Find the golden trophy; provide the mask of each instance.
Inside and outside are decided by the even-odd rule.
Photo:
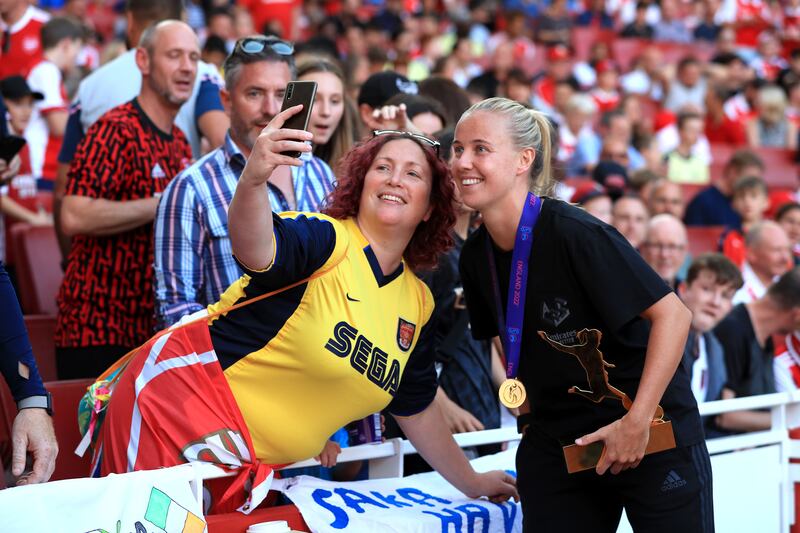
[[[580,344],[566,345],[549,338],[546,332],[538,331],[539,336],[557,350],[575,356],[585,371],[590,389],[585,390],[573,385],[567,392],[574,394],[578,394],[597,404],[607,398],[620,401],[627,411],[633,403],[626,393],[609,384],[607,369],[615,366],[605,361],[599,347],[602,333],[595,329],[584,329],[575,334]],[[568,472],[572,473],[595,468],[602,456],[604,445],[602,440],[585,446],[574,444],[563,447],[563,451],[567,465]],[[659,405],[650,426],[650,437],[645,451],[646,455],[674,448],[676,446],[671,422],[664,420],[664,409]]]

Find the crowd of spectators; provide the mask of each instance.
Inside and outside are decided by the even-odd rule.
[[[319,211],[336,184],[337,161],[372,130],[411,129],[440,139],[446,159],[454,125],[470,103],[501,95],[547,113],[553,126],[557,194],[615,227],[695,314],[683,362],[698,402],[787,390],[800,386],[800,361],[792,335],[800,325],[800,213],[795,159],[800,121],[800,4],[795,0],[549,0],[345,0],[337,1],[201,0],[47,0],[34,7],[28,0],[0,0],[0,113],[10,134],[24,136],[28,143],[14,160],[5,162],[16,174],[0,188],[0,257],[13,277],[15,261],[3,244],[12,224],[56,225],[65,275],[58,297],[56,343],[59,378],[93,377],[160,328],[211,305],[242,272],[232,257],[226,210],[259,131],[279,112],[287,83],[293,80],[314,80],[318,86],[310,124],[315,146],[299,167],[280,167],[268,184],[271,204],[275,210]],[[499,349],[469,339],[466,319],[456,270],[457,251],[441,259],[437,274],[420,273],[433,287],[444,317],[437,358],[443,381],[438,397],[453,432],[499,426],[495,389],[502,377]],[[709,436],[768,427],[769,416],[756,411],[707,421]],[[455,241],[461,243],[480,214],[461,211]],[[702,248],[691,242],[696,227],[717,227],[716,237]],[[788,161],[775,173],[775,160]]]

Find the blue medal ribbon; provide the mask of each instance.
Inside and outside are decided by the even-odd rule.
[[[499,281],[490,238],[486,239],[487,249],[497,311],[498,330],[506,352],[506,375],[508,379],[515,379],[518,374],[526,296],[527,281],[533,238],[533,231],[541,211],[541,198],[529,192],[516,231],[515,244],[513,249],[506,310],[506,322],[504,326]]]

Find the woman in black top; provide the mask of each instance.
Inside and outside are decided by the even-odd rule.
[[[459,264],[474,337],[488,338],[501,334],[511,366],[508,377],[517,377],[527,391],[527,402],[520,408],[529,423],[517,454],[518,487],[522,498],[525,531],[616,531],[623,507],[636,531],[713,531],[713,516],[710,465],[696,406],[685,369],[678,368],[690,324],[690,312],[617,231],[578,208],[543,195],[549,193],[551,145],[549,120],[542,114],[500,97],[474,104],[460,119],[455,133],[453,172],[464,202],[481,213],[485,224],[465,243]],[[606,446],[595,469],[568,475],[562,447],[571,444],[585,445],[600,441]],[[671,422],[677,448],[645,456],[652,420],[662,413]],[[605,368],[610,391],[621,391],[634,400],[627,410],[614,394],[602,400],[599,393]],[[517,358],[508,346],[519,345]],[[519,255],[526,243],[530,251]],[[513,264],[514,283],[509,287]]]

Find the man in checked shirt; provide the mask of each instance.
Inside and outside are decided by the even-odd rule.
[[[227,211],[239,178],[255,141],[261,131],[280,110],[286,86],[295,76],[292,44],[272,37],[247,37],[239,40],[224,64],[226,90],[222,91],[222,99],[232,123],[223,145],[199,160],[180,175],[168,186],[159,205],[155,223],[155,244],[156,310],[158,325],[162,327],[172,325],[183,316],[203,309],[209,304],[214,303],[230,284],[241,276],[242,272],[233,259],[227,228]],[[271,204],[276,211],[318,211],[323,201],[333,188],[334,177],[327,163],[309,154],[302,155],[302,167],[279,167],[268,184]]]

